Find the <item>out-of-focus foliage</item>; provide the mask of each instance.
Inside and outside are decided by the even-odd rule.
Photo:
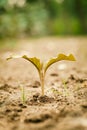
[[[87,34],[87,0],[0,0],[0,37],[16,37],[28,35],[39,36],[47,34],[56,35],[68,35],[72,34],[76,35],[83,34]]]

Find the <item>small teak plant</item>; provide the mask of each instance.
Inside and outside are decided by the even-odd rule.
[[[48,62],[44,63],[41,62],[40,59],[39,59],[35,57],[33,57],[31,58],[26,55],[21,56],[15,55],[8,57],[7,60],[15,58],[23,58],[29,61],[35,66],[38,71],[40,79],[41,84],[42,96],[44,96],[44,84],[45,76],[46,72],[51,65],[57,62],[62,60],[75,61],[75,57],[71,54],[67,56],[63,54],[58,54],[57,57],[53,58],[51,58]]]

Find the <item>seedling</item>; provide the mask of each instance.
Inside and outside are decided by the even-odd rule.
[[[48,61],[45,63],[43,63],[40,61],[41,60],[35,57],[31,58],[26,55],[21,56],[15,55],[8,57],[7,60],[15,58],[23,58],[29,61],[35,66],[38,71],[38,72],[40,79],[41,84],[42,96],[44,95],[44,84],[45,76],[46,72],[51,65],[57,62],[62,60],[75,61],[75,57],[71,54],[67,56],[63,54],[59,54],[57,57],[53,58],[52,58]]]
[[[68,96],[69,94],[67,90],[66,80],[63,80],[62,82],[64,90],[65,96]]]
[[[24,86],[20,85],[21,93],[21,99],[23,104],[25,104],[26,100],[26,98]]]

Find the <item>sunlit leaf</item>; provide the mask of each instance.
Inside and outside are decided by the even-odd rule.
[[[41,68],[42,70],[42,65],[40,61],[41,60],[35,57],[30,58],[26,55],[21,56],[19,55],[15,55],[8,57],[7,60],[17,58],[23,58],[31,62],[37,69],[40,74]]]
[[[45,68],[44,72],[46,72],[46,71],[49,67],[50,66],[54,63],[62,60],[75,61],[75,57],[71,54],[68,56],[67,56],[63,54],[59,54],[58,56],[49,60],[45,66]]]
[[[19,58],[22,58],[22,56],[17,55],[13,55],[9,57],[8,56],[7,60]]]

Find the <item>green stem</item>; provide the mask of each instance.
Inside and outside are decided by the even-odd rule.
[[[21,86],[21,96],[23,104],[25,103],[26,99],[25,95],[25,91],[24,86]]]

